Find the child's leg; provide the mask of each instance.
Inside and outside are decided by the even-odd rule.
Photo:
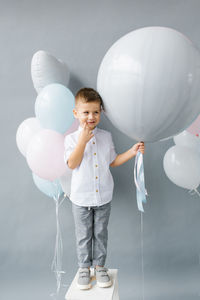
[[[107,254],[107,247],[108,233],[107,228],[110,214],[111,206],[111,202],[108,203],[99,207],[95,207],[94,210],[94,227],[93,248],[93,265],[104,266]]]
[[[72,203],[72,208],[75,224],[76,241],[77,249],[78,264],[80,268],[90,267],[92,264],[92,247],[93,225],[93,213],[91,208],[90,211],[87,207],[83,207],[76,205]]]

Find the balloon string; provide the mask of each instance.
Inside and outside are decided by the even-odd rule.
[[[51,295],[49,296],[53,296],[55,300],[60,290],[62,277],[62,274],[66,272],[62,271],[62,264],[63,248],[63,244],[62,240],[61,229],[59,219],[59,208],[63,202],[65,198],[65,195],[60,201],[60,192],[57,183],[53,183],[56,185],[57,189],[57,194],[54,198],[55,205],[56,211],[56,240],[55,245],[54,256],[51,267],[52,271],[55,273],[56,281],[56,293],[49,294]]]
[[[196,189],[194,189],[194,190],[199,197],[200,197],[200,194],[198,190]]]
[[[60,201],[60,202],[58,206],[59,208],[61,206],[66,197],[66,195],[64,195],[64,196]]]
[[[141,263],[142,279],[142,299],[144,300],[144,253],[143,238],[143,212],[141,212]]]

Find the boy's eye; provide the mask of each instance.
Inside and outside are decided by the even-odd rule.
[[[82,113],[86,115],[90,112],[86,111],[84,112]],[[96,115],[100,113],[97,111],[94,112]]]

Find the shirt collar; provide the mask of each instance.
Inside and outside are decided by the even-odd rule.
[[[92,131],[94,135],[95,134],[96,134],[98,129],[96,126]],[[81,131],[83,129],[79,124],[78,131]]]

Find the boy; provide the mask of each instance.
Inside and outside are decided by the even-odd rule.
[[[90,266],[94,265],[97,284],[100,287],[110,287],[112,283],[105,267],[104,268],[107,250],[107,239],[108,235],[107,230],[110,212],[113,189],[114,185],[112,176],[109,167],[115,167],[121,165],[135,156],[138,150],[144,154],[144,143],[138,143],[134,145],[127,151],[121,154],[116,154],[112,138],[111,133],[97,127],[100,121],[101,112],[103,108],[103,102],[101,96],[94,90],[90,88],[83,88],[76,94],[75,101],[75,108],[73,109],[74,117],[79,120],[79,129],[65,138],[65,161],[69,168],[73,169],[72,175],[70,199],[72,202],[72,208],[75,224],[78,262],[79,266],[79,275],[77,284],[80,289],[87,289],[91,288],[90,275]]]

